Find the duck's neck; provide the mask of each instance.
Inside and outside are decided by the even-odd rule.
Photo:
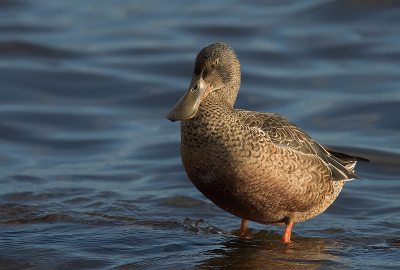
[[[200,104],[198,108],[197,114],[192,118],[187,120],[183,120],[182,123],[184,125],[189,124],[194,122],[201,123],[208,125],[213,125],[221,121],[221,119],[226,122],[228,118],[232,118],[234,114],[233,106],[235,102],[238,90],[239,84],[231,84],[229,88],[226,88],[215,90],[209,93]]]
[[[233,104],[229,104],[226,100],[221,99],[216,92],[211,92],[201,103],[198,109],[196,116],[191,119],[185,121],[189,123],[197,123],[203,125],[205,125],[210,128],[215,125],[219,125],[222,122],[226,122],[232,120],[233,113],[234,109],[233,108]]]
[[[225,106],[231,108],[233,108],[238,92],[240,85],[240,81],[238,82],[232,82],[226,85],[222,88],[217,90],[215,90],[208,94],[201,103],[200,106],[206,107],[218,104],[221,106]]]
[[[213,107],[216,105],[233,108],[233,104],[232,104],[225,99],[226,98],[221,97],[221,93],[219,92],[222,90],[216,90],[208,94],[200,104],[199,109],[203,109],[203,110],[208,108]]]

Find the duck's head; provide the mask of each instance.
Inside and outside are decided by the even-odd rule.
[[[167,117],[170,121],[185,120],[192,118],[195,116],[202,101],[212,93],[213,99],[219,101],[228,106],[233,106],[235,102],[240,83],[241,77],[240,64],[232,48],[223,43],[216,43],[203,48],[196,57],[194,70],[191,82],[187,91],[173,108]]]

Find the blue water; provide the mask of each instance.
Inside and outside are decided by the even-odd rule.
[[[400,263],[400,2],[387,0],[335,0],[203,1],[191,3],[186,1],[22,0],[0,1],[0,269],[399,269]],[[238,238],[240,219],[225,213],[200,194],[188,179],[181,164],[179,123],[171,123],[165,117],[189,85],[195,56],[204,46],[221,41],[227,43],[235,50],[242,65],[242,87],[236,104],[237,108],[283,114],[322,144],[370,159],[372,163],[359,163],[356,172],[364,179],[348,182],[336,202],[323,214],[294,226],[291,245],[280,244],[283,228],[249,222],[251,239]]]

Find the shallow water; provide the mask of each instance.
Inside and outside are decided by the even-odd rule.
[[[185,1],[78,1],[9,0],[0,2],[0,207],[0,269],[363,269],[398,269],[400,265],[400,48],[400,4],[396,1],[370,0],[203,1],[190,5]],[[202,47],[222,40],[234,48],[242,64],[242,85],[236,108],[281,113],[299,126],[322,144],[368,158],[373,162],[357,164],[357,173],[364,179],[349,182],[335,203],[325,213],[293,227],[293,244],[287,245],[279,243],[284,228],[250,223],[252,239],[237,238],[240,220],[219,209],[199,193],[188,179],[181,164],[179,148],[179,123],[170,123],[165,117],[189,84],[195,56]]]

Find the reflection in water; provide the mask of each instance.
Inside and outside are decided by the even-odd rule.
[[[340,259],[340,253],[337,247],[339,243],[331,243],[315,238],[302,239],[290,244],[283,244],[276,240],[272,240],[265,238],[262,240],[249,240],[239,238],[221,243],[220,247],[210,250],[204,251],[203,254],[208,255],[213,254],[212,258],[201,261],[198,265],[199,269],[207,268],[224,269],[267,269],[271,268],[276,269],[319,269],[331,266],[344,268],[346,266]]]

